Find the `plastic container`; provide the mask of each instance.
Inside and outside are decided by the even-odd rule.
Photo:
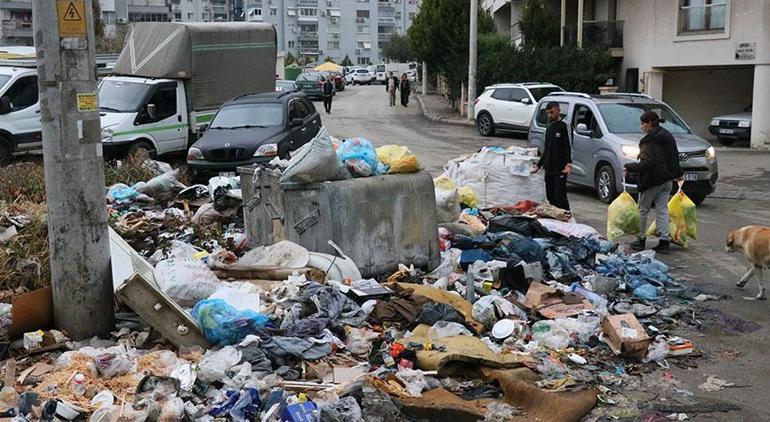
[[[423,171],[411,174],[397,174],[309,184],[281,184],[279,199],[269,189],[276,186],[260,176],[256,186],[253,179],[255,169],[246,167],[239,170],[243,192],[246,230],[252,246],[259,246],[262,240],[276,241],[281,233],[289,240],[301,245],[311,251],[332,254],[336,252],[327,242],[331,240],[356,263],[363,277],[367,278],[397,271],[399,264],[413,265],[426,270],[432,270],[440,264],[440,249],[438,241],[436,204],[433,182],[429,174]],[[282,228],[277,226],[282,217]],[[269,235],[264,231],[269,228]]]
[[[80,395],[84,395],[86,390],[85,383],[85,377],[82,373],[77,373],[73,378],[71,385],[71,389],[74,394]]]

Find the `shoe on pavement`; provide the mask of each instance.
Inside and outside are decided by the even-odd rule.
[[[670,242],[667,240],[660,240],[657,246],[656,246],[652,249],[657,252],[666,253],[671,250],[670,249]]]
[[[646,238],[639,238],[634,242],[629,245],[631,249],[635,250],[636,251],[640,251],[645,250],[646,246]]]

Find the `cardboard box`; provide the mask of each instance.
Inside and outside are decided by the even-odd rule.
[[[641,325],[633,314],[609,315],[602,322],[602,329],[605,341],[616,355],[628,357],[643,358],[646,354],[649,346],[654,340],[648,336],[643,326]]]
[[[537,282],[531,284],[525,297],[524,305],[530,309],[536,309],[545,305],[550,305],[562,302],[560,294],[558,290],[543,283]]]

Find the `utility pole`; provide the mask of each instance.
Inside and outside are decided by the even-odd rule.
[[[468,92],[467,99],[467,120],[474,120],[474,101],[476,97],[476,82],[477,60],[477,40],[478,30],[477,26],[478,14],[478,0],[470,0],[470,25],[469,48]]]
[[[75,341],[95,336],[107,336],[114,327],[114,307],[109,247],[108,224],[104,192],[105,184],[95,58],[94,20],[90,0],[33,0],[33,30],[37,55],[48,222],[49,250],[52,279],[54,314],[57,327],[67,332]]]

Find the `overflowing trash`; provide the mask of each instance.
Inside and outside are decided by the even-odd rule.
[[[515,148],[490,148],[451,163],[425,194],[440,212],[429,238],[439,260],[402,256],[392,272],[363,277],[368,262],[349,258],[359,253],[335,246],[333,254],[285,239],[253,248],[245,227],[244,208],[252,206],[239,177],[217,176],[206,185],[184,186],[176,171],[149,161],[157,176],[145,182],[107,188],[110,224],[121,240],[114,244],[127,258],[113,252],[113,273],[125,275],[116,280],[117,327],[111,338],[74,342],[56,330],[27,331],[5,367],[5,383],[0,395],[3,415],[22,419],[185,420],[340,421],[430,419],[439,414],[470,420],[510,420],[575,421],[609,412],[621,403],[633,407],[623,395],[639,387],[639,375],[675,363],[690,364],[699,354],[696,344],[672,333],[680,325],[699,325],[691,310],[699,293],[676,281],[668,266],[649,252],[629,254],[569,213],[544,203],[543,187],[529,176],[533,152]],[[375,149],[369,141],[357,137],[341,143],[324,132],[286,163],[272,162],[263,168],[277,169],[280,180],[292,183],[357,183],[369,176],[417,172],[420,165],[408,149],[394,145]],[[700,389],[715,392],[734,385],[712,376]],[[393,223],[359,235],[391,239]],[[618,229],[626,234],[634,216],[618,216]],[[491,176],[481,181],[472,176],[481,167]],[[347,221],[347,229],[361,227],[358,221]]]

